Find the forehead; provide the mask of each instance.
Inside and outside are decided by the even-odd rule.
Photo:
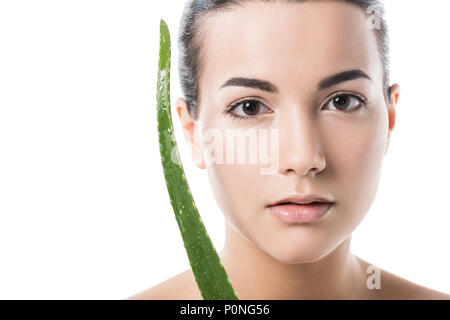
[[[204,56],[203,66],[200,82],[200,88],[204,88],[206,92],[219,87],[229,78],[235,76],[246,76],[262,78],[281,84],[291,84],[306,90],[314,88],[321,79],[331,74],[351,69],[360,69],[370,75],[375,80],[382,81],[382,70],[377,48],[375,33],[367,27],[368,16],[360,7],[341,1],[307,1],[299,3],[274,2],[270,3],[251,1],[227,11],[216,13],[205,20],[203,44]],[[284,90],[290,89],[285,85]]]

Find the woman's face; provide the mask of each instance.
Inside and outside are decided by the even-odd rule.
[[[368,17],[359,7],[338,1],[307,1],[303,3],[275,3],[249,2],[226,12],[216,13],[203,24],[203,67],[199,82],[200,94],[199,118],[194,125],[205,132],[221,133],[225,144],[230,142],[226,137],[226,129],[266,129],[269,150],[276,150],[270,139],[272,130],[278,129],[278,168],[270,174],[262,174],[261,168],[268,168],[267,164],[249,162],[248,153],[244,164],[236,162],[228,163],[205,158],[208,149],[205,141],[200,142],[203,161],[198,167],[206,168],[215,197],[227,220],[237,232],[277,260],[287,263],[313,262],[325,256],[349,236],[365,216],[376,194],[383,158],[387,150],[389,134],[393,127],[394,111],[386,102],[383,95],[383,72],[374,33],[366,25]],[[334,207],[321,219],[305,224],[287,224],[272,216],[266,206],[293,194],[305,195],[313,194],[325,197],[335,202]],[[272,84],[259,89],[237,84],[221,86],[229,80],[236,77],[263,80]],[[348,70],[359,70],[369,77],[357,76],[333,84],[322,80]],[[237,105],[232,113],[249,118],[245,120],[235,119],[222,113],[235,103],[252,97],[259,102]],[[331,98],[334,93],[343,93],[340,99]],[[246,146],[255,152],[247,139]],[[237,152],[237,143],[230,147]],[[223,146],[224,160],[227,149]],[[357,97],[367,100],[362,103]],[[258,143],[262,136],[257,135]]]

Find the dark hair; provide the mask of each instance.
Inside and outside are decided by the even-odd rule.
[[[202,19],[215,13],[231,10],[233,7],[238,6],[245,2],[253,1],[254,2],[259,1],[268,3],[273,2],[280,1],[292,3],[299,2],[303,2],[306,0],[188,0],[185,5],[182,16],[178,36],[179,58],[179,69],[181,88],[187,103],[189,113],[193,119],[197,119],[199,111],[198,109],[199,101],[199,79],[205,55],[204,50],[202,48],[204,37],[200,30]],[[378,50],[383,67],[383,87],[386,101],[390,96],[389,88],[389,71],[390,67],[389,50],[389,42],[384,6],[381,0],[338,0],[356,5],[372,16],[373,20],[376,24],[373,29],[376,35]]]

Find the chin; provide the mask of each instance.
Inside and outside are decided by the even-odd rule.
[[[301,243],[303,244],[296,243],[292,243],[284,246],[280,243],[277,247],[271,247],[264,250],[268,254],[278,261],[285,264],[291,264],[312,263],[320,260],[329,254],[333,250],[334,246],[326,246],[323,242],[319,245],[312,242]]]

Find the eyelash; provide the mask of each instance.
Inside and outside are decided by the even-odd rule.
[[[263,116],[262,115],[252,116],[243,116],[232,113],[233,110],[240,105],[246,102],[253,102],[265,105],[258,98],[254,97],[249,97],[238,101],[232,104],[230,107],[223,111],[225,115],[230,117],[234,120],[246,120],[257,119]],[[358,107],[354,109],[348,110],[337,110],[348,114],[353,113],[357,111],[362,108],[367,107],[367,100],[361,95],[349,92],[342,91],[334,94],[328,99],[325,105],[327,105],[335,98],[340,97],[344,97],[348,96],[356,98],[360,103]]]

